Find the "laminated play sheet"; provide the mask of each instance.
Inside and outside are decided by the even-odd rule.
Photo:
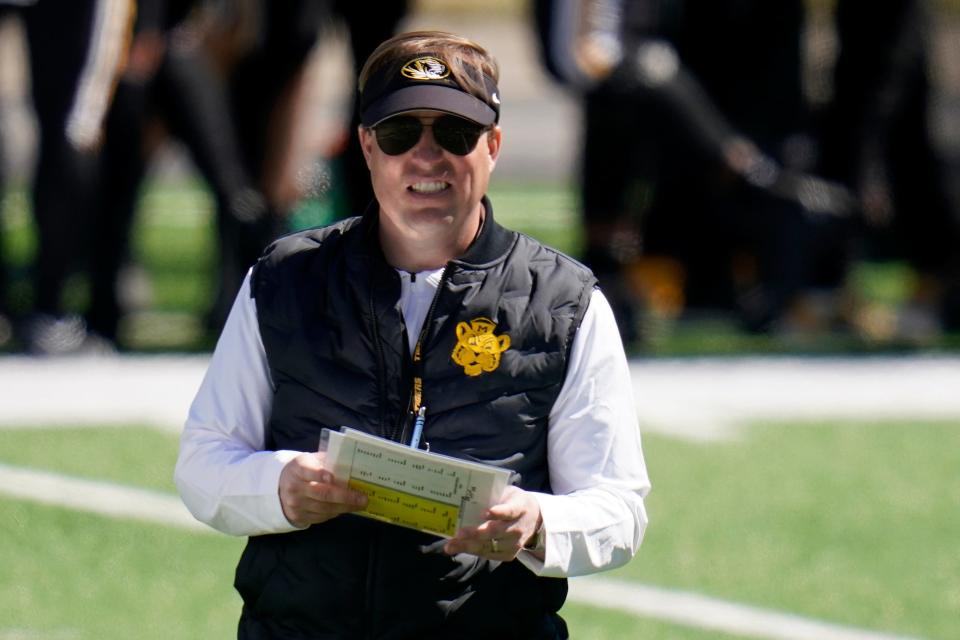
[[[326,465],[338,481],[368,496],[367,509],[354,513],[445,537],[452,537],[460,527],[482,524],[484,511],[498,502],[510,479],[510,470],[462,460],[421,450],[344,427],[340,432],[325,429],[320,449],[326,452]]]

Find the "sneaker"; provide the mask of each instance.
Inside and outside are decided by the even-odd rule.
[[[109,340],[88,331],[86,322],[78,315],[55,316],[44,314],[38,314],[27,320],[24,333],[27,352],[36,355],[55,356],[84,354],[111,354],[117,350]]]

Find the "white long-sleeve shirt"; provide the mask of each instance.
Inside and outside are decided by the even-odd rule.
[[[611,309],[601,292],[595,290],[573,344],[566,378],[549,418],[547,445],[550,483],[554,494],[533,493],[541,509],[547,550],[543,561],[524,551],[517,559],[538,575],[560,577],[588,574],[627,563],[640,545],[648,521],[643,500],[650,488],[641,442],[628,366]],[[255,301],[250,297],[249,273],[236,299],[199,390],[193,402],[183,433],[174,479],[185,504],[197,519],[229,535],[252,535],[289,532],[297,529],[283,515],[278,492],[280,474],[285,464],[303,452],[263,450],[273,395],[268,363],[258,327]],[[412,348],[440,279],[440,270],[413,275],[402,272],[401,304]]]

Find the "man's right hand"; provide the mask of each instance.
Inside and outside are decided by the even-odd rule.
[[[366,506],[367,498],[363,493],[352,490],[334,483],[333,474],[323,467],[324,453],[304,453],[290,461],[282,470],[279,481],[279,495],[284,515],[295,526],[302,527],[323,522],[344,513],[360,510]]]

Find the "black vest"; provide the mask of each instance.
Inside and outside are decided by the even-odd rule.
[[[260,329],[275,389],[265,448],[316,451],[322,428],[345,425],[391,439],[407,441],[412,423],[409,411],[414,375],[423,378],[423,404],[429,408],[423,438],[433,451],[505,467],[517,472],[517,484],[527,490],[549,492],[546,446],[548,416],[563,383],[571,344],[596,281],[586,268],[559,253],[496,224],[486,199],[487,216],[480,235],[463,256],[448,263],[421,335],[421,364],[412,361],[399,304],[400,280],[379,249],[376,213],[288,236],[270,246],[255,268],[252,284]],[[350,515],[299,532],[251,538],[238,567],[235,585],[245,601],[240,637],[343,638],[417,638],[442,637],[565,638],[564,622],[554,613],[564,604],[566,581],[536,577],[518,562],[493,563],[464,554],[451,558],[441,553],[438,538]]]

